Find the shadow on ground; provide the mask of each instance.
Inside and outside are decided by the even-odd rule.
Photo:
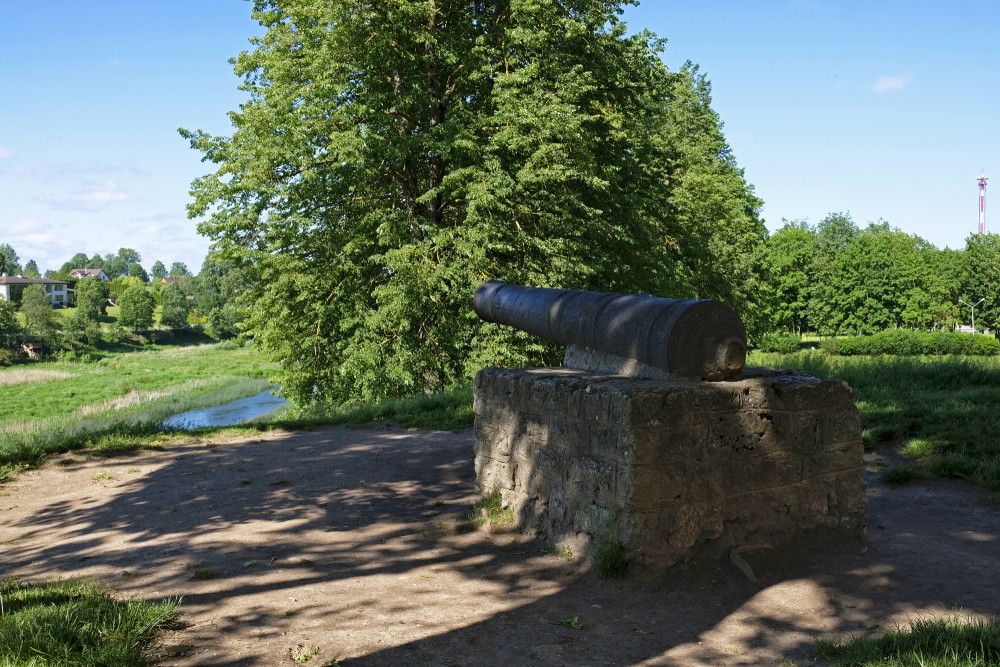
[[[217,445],[191,444],[125,458],[97,459],[73,456],[14,480],[0,500],[0,549],[4,573],[28,579],[85,575],[113,581],[123,593],[145,597],[183,596],[182,613],[187,627],[166,637],[162,665],[274,665],[317,649],[311,665],[337,658],[346,667],[394,665],[736,665],[811,660],[816,637],[860,632],[928,612],[961,609],[974,614],[997,614],[1000,585],[1000,515],[978,501],[978,490],[943,482],[892,489],[869,481],[869,542],[818,535],[785,548],[746,554],[759,581],[751,582],[728,562],[699,562],[659,575],[636,573],[623,580],[600,581],[588,570],[585,554],[548,553],[529,535],[466,530],[469,507],[475,499],[471,431],[455,433],[329,428]]]

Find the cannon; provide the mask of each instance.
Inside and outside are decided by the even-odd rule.
[[[504,324],[567,346],[564,366],[586,370],[619,373],[640,377],[676,376],[717,381],[739,376],[746,361],[746,333],[739,315],[728,305],[716,300],[669,299],[638,294],[626,294],[527,287],[489,280],[478,288],[473,299],[474,310],[484,321]]]

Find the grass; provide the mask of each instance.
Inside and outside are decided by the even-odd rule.
[[[202,581],[214,579],[218,577],[218,573],[214,568],[207,566],[192,567],[191,574],[191,579],[198,581]]]
[[[158,632],[176,623],[178,601],[166,601],[156,604],[138,600],[119,600],[98,583],[88,580],[70,580],[28,585],[11,578],[0,582],[0,667],[138,667],[152,664],[154,643]]]
[[[372,404],[354,403],[338,406],[318,405],[279,414],[271,421],[272,425],[290,428],[299,428],[330,424],[358,425],[381,420],[394,422],[406,428],[416,428],[438,430],[458,430],[472,426],[474,416],[472,387],[470,382],[436,394],[415,396],[398,399],[391,399]]]
[[[820,641],[817,645],[818,657],[830,662],[833,667],[982,667],[1000,664],[1000,624],[995,620],[964,619],[954,617],[915,621],[910,628],[897,628],[869,638],[857,637],[841,642]]]
[[[212,406],[259,393],[271,385],[266,375],[272,368],[253,348],[222,344],[164,347],[137,352],[114,352],[93,363],[48,362],[0,369],[0,384],[5,390],[5,400],[0,403],[0,483],[26,466],[36,465],[50,454],[88,446],[108,450],[126,450],[154,446],[168,435],[161,426],[164,418],[187,410]]]
[[[594,536],[591,547],[593,562],[599,577],[606,579],[622,577],[628,571],[633,559],[633,554],[614,534],[606,532]]]
[[[929,356],[923,357],[839,357],[816,352],[802,352],[788,355],[753,353],[748,364],[800,370],[825,378],[838,378],[847,381],[855,392],[855,400],[861,413],[864,445],[868,450],[884,442],[899,443],[905,465],[886,471],[887,479],[901,483],[909,479],[938,477],[964,479],[980,483],[1000,499],[1000,421],[994,408],[1000,401],[1000,359],[992,357]]]
[[[503,506],[502,496],[499,490],[494,490],[481,496],[480,500],[474,503],[470,517],[478,528],[488,524],[498,526],[514,526],[516,518],[512,508]]]

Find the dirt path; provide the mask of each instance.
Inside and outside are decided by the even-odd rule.
[[[152,598],[182,596],[184,628],[168,634],[161,652],[163,666],[321,664],[337,657],[344,666],[471,665],[708,665],[811,664],[815,639],[901,623],[918,615],[962,609],[971,615],[1000,613],[1000,511],[981,502],[981,492],[968,486],[938,482],[891,489],[869,480],[869,543],[810,540],[787,549],[746,554],[759,580],[753,584],[728,562],[701,562],[660,577],[633,576],[622,581],[600,581],[586,571],[586,559],[542,552],[531,536],[460,531],[473,499],[472,434],[330,428],[312,432],[276,433],[259,440],[179,446],[135,456],[109,459],[69,455],[0,488],[0,576],[15,575],[29,581],[61,576],[95,576],[114,584],[124,594]],[[575,617],[583,624],[578,630],[559,623]],[[304,664],[302,652],[317,646],[317,654]]]

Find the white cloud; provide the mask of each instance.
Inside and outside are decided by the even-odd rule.
[[[882,76],[871,86],[871,90],[876,93],[891,92],[902,90],[914,79],[914,75],[910,73],[889,76]]]
[[[0,146],[0,159],[5,159],[9,158],[13,156],[13,151],[3,146]]]
[[[61,231],[54,231],[52,225],[48,225],[32,220],[18,220],[11,226],[12,230],[8,235],[8,242],[16,249],[22,264],[33,258],[42,270],[57,268],[73,254],[78,251],[73,249],[75,242],[72,237]]]
[[[90,184],[73,193],[60,192],[53,195],[39,197],[40,200],[48,202],[55,208],[77,210],[101,210],[113,204],[129,201],[133,198],[121,191],[114,181],[108,180],[101,184]]]

